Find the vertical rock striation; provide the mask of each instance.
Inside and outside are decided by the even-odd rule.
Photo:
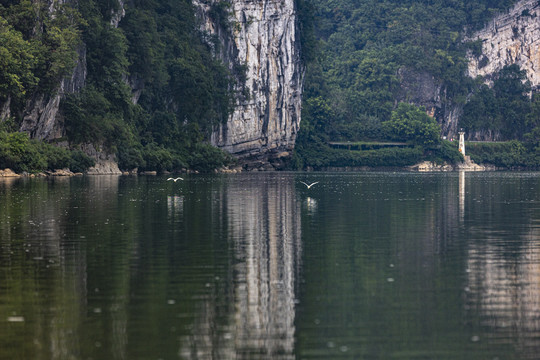
[[[78,92],[84,87],[87,73],[86,62],[86,48],[82,44],[77,51],[78,57],[76,64],[71,76],[61,80],[60,85],[57,91],[50,95],[39,93],[35,93],[26,105],[20,130],[29,133],[32,138],[43,140],[53,140],[61,138],[64,134],[64,127],[63,120],[59,111],[60,100],[67,94]]]
[[[217,127],[212,135],[212,144],[242,158],[255,158],[266,160],[293,149],[300,121],[303,68],[300,58],[296,13],[294,0],[233,0],[231,6],[228,20],[229,25],[225,28],[210,17],[210,11],[217,3],[207,4],[196,1],[205,31],[220,38],[221,47],[219,53],[232,70],[240,68],[245,69],[245,81],[238,85],[238,92],[244,94],[237,97],[233,112],[225,123]]]
[[[399,102],[411,103],[420,106],[424,106],[428,114],[436,119],[441,126],[441,133],[449,138],[456,137],[458,120],[462,113],[462,105],[454,103],[447,95],[446,88],[441,80],[437,79],[432,75],[425,71],[414,70],[406,67],[402,67],[398,71],[397,75],[400,82],[400,87],[396,99]]]
[[[540,84],[540,3],[536,0],[521,0],[508,12],[497,16],[483,29],[475,33],[467,40],[471,41],[480,40],[482,44],[481,54],[472,54],[472,51],[468,56],[469,63],[468,70],[469,76],[474,77],[481,76],[485,77],[487,83],[491,82],[492,75],[498,72],[505,66],[515,64],[519,65],[521,69],[525,70],[533,88],[538,88]]]
[[[77,57],[75,66],[70,76],[65,77],[61,80],[57,89],[50,94],[37,92],[27,101],[23,115],[23,119],[20,130],[26,132],[33,138],[47,141],[58,140],[65,136],[64,120],[60,110],[60,102],[67,94],[79,92],[86,85],[87,71],[86,46],[82,43],[77,50]],[[81,149],[96,160],[96,164],[88,170],[88,174],[120,174],[115,155],[109,153],[90,144],[82,144]],[[118,0],[118,11],[111,11],[111,25],[117,27],[120,20],[125,15],[124,4],[123,0]],[[65,0],[49,0],[48,11],[52,14],[56,11],[55,5],[60,5],[66,2]],[[0,119],[9,116],[9,112],[2,108],[0,115]]]

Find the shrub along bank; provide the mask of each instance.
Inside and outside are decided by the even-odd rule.
[[[479,164],[491,164],[497,167],[510,169],[515,168],[521,168],[536,169],[540,168],[540,148],[531,148],[528,143],[523,143],[516,140],[505,142],[484,142],[480,143],[470,142],[466,143],[466,153],[472,158],[470,159]]]
[[[0,169],[8,168],[18,173],[26,172],[33,173],[49,170],[68,168],[74,172],[83,172],[94,165],[94,160],[79,150],[70,150],[30,139],[27,134],[18,132],[10,133],[4,131],[0,131]]]

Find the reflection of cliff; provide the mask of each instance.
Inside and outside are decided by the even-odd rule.
[[[523,175],[518,178],[492,175],[492,177],[468,183],[471,195],[466,201],[466,213],[475,215],[466,219],[469,240],[466,246],[466,310],[479,317],[478,324],[484,329],[488,329],[482,340],[499,344],[503,342],[515,348],[521,359],[537,359],[540,347],[540,249],[537,244],[540,237],[540,227],[533,223],[535,219],[529,198],[536,196],[533,190],[537,183],[535,179]]]
[[[226,222],[229,232],[228,238],[233,250],[234,266],[230,281],[235,287],[230,292],[229,323],[219,330],[218,339],[210,332],[216,325],[215,310],[206,302],[200,308],[201,315],[192,334],[182,342],[181,353],[183,358],[211,359],[216,358],[254,358],[293,359],[295,327],[295,289],[297,285],[301,254],[300,233],[300,204],[295,197],[292,178],[264,183],[262,187],[260,181],[234,182],[227,184],[222,200],[225,205],[219,209],[220,215]]]
[[[495,236],[479,244],[471,244],[468,250],[468,294],[469,308],[478,309],[481,317],[481,325],[495,329],[495,337],[500,338],[514,339],[512,344],[520,350],[522,358],[536,359],[538,355],[538,340],[540,336],[540,250],[533,239],[540,239],[540,230],[538,228],[523,236],[523,247],[511,252],[506,248],[501,247]]]

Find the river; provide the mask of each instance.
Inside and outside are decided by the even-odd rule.
[[[212,175],[185,175],[183,181],[172,182],[161,176],[92,176],[39,179],[34,178],[0,179],[0,359],[430,359],[537,359],[540,353],[540,172],[479,172],[421,173],[399,172],[324,173],[273,172]],[[319,182],[308,189],[301,182]]]

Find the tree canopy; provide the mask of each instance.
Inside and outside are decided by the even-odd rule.
[[[495,74],[493,86],[484,85],[484,79],[471,79],[466,74],[466,52],[479,53],[481,43],[463,41],[469,33],[481,28],[494,16],[509,9],[517,1],[511,0],[482,0],[471,2],[460,0],[447,1],[437,0],[313,0],[307,9],[300,8],[300,18],[312,25],[304,27],[313,29],[313,36],[306,38],[310,52],[306,76],[301,129],[298,139],[298,156],[309,163],[301,151],[315,156],[322,151],[310,152],[308,146],[320,146],[321,141],[362,141],[385,140],[413,141],[426,148],[438,142],[434,135],[438,130],[433,122],[428,120],[425,110],[417,108],[403,94],[403,80],[399,72],[406,68],[410,73],[427,74],[440,90],[440,108],[456,105],[464,107],[464,113],[459,123],[471,136],[484,135],[497,140],[523,140],[535,138],[538,131],[534,113],[534,105],[529,96],[532,90],[517,66],[510,66]],[[320,115],[323,108],[328,116]]]

